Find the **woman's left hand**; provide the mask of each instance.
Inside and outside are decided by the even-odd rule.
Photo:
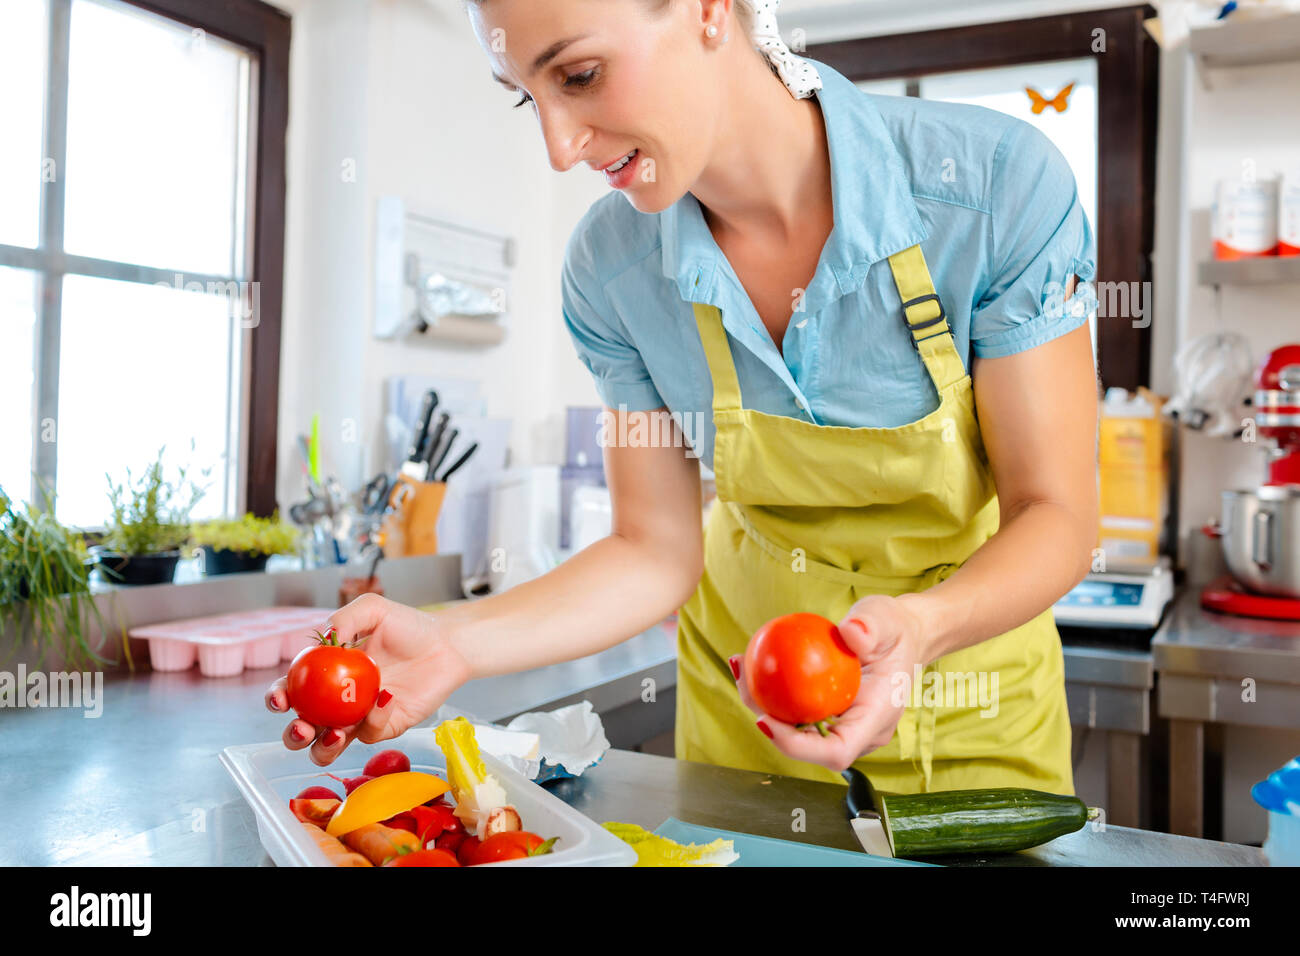
[[[824,737],[812,726],[801,729],[764,714],[749,695],[743,673],[743,654],[729,659],[742,701],[760,717],[756,724],[771,737],[775,746],[787,756],[841,771],[865,754],[889,743],[910,696],[915,667],[926,665],[922,621],[904,599],[882,595],[871,595],[857,602],[837,625],[845,642],[862,662],[862,682],[856,698],[845,712],[830,723],[829,734]]]

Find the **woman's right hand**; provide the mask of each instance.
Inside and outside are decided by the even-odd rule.
[[[290,721],[283,734],[284,744],[293,751],[310,747],[310,757],[316,765],[327,766],[339,757],[354,738],[371,744],[393,738],[429,717],[470,675],[470,665],[438,626],[434,616],[375,594],[364,594],[329,617],[341,644],[366,637],[362,647],[380,669],[380,692],[378,701],[361,723],[341,728],[315,727],[299,717]],[[290,712],[286,677],[272,684],[265,697],[267,709],[279,713]]]

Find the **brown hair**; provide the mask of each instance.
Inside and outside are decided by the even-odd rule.
[[[747,37],[752,37],[754,21],[752,8],[746,3],[739,0],[733,0],[733,11],[743,33]],[[676,0],[641,0],[651,8],[652,13],[659,14],[668,8]],[[483,6],[488,0],[466,0],[466,3]]]

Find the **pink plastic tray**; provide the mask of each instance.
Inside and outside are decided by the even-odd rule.
[[[335,608],[273,607],[265,609],[164,622],[128,629],[129,636],[148,640],[151,665],[155,671],[183,671],[198,663],[202,674],[208,677],[236,676],[245,669],[270,668],[290,659],[315,640],[313,628],[323,629]]]

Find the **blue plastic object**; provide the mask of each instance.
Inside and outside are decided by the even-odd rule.
[[[1273,866],[1300,866],[1300,757],[1296,757],[1252,787],[1252,797],[1269,812],[1268,834],[1262,848]]]
[[[734,867],[855,867],[932,866],[922,862],[874,856],[866,853],[833,849],[815,845],[758,836],[691,824],[671,817],[653,831],[658,835],[682,844],[706,844],[720,838],[733,841],[739,859],[730,865]]]

